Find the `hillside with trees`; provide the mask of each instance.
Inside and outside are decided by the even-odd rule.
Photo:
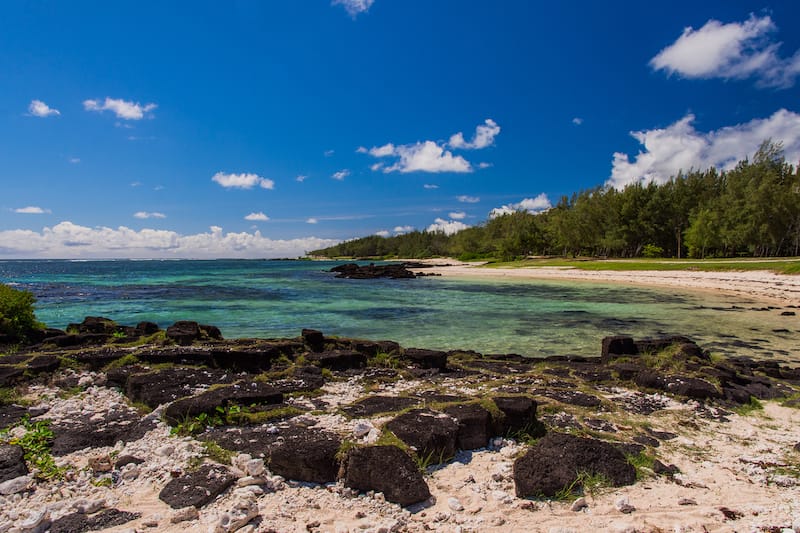
[[[741,257],[800,256],[800,171],[785,161],[781,144],[765,140],[752,159],[741,160],[732,171],[719,171],[715,168],[678,174],[664,183],[633,183],[620,190],[609,187],[599,187],[562,197],[555,207],[538,214],[521,211],[503,215],[450,235],[439,232],[417,231],[392,237],[371,236],[344,242],[329,248],[313,251],[309,255],[331,257],[389,257],[422,258],[437,256],[457,257],[464,260],[484,258],[507,260],[534,255],[625,257]]]

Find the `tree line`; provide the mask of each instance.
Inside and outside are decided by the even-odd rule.
[[[632,183],[619,190],[609,186],[598,187],[562,197],[555,207],[538,214],[519,211],[497,217],[450,235],[440,232],[416,231],[392,237],[369,236],[311,252],[313,256],[390,257],[418,258],[449,256],[465,260],[487,258],[507,260],[534,255],[621,257],[683,257],[800,256],[800,170],[785,161],[782,144],[764,141],[751,160],[741,160],[731,171],[712,169],[682,172],[663,183]]]

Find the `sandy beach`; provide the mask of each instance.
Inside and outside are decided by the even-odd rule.
[[[435,266],[425,269],[425,273],[434,273],[449,277],[529,280],[539,279],[584,281],[588,282],[613,283],[646,286],[671,287],[688,290],[715,291],[744,296],[785,305],[800,305],[800,276],[784,275],[766,271],[736,271],[724,272],[690,271],[593,271],[567,267],[486,268],[483,263],[468,263],[446,259],[420,260]]]

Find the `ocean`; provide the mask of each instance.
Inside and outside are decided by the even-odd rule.
[[[164,327],[178,320],[192,320],[218,326],[226,338],[257,337],[270,338],[298,336],[302,328],[320,329],[325,335],[395,340],[404,346],[437,349],[469,349],[484,353],[515,353],[531,357],[554,355],[598,355],[603,336],[625,334],[641,337],[685,334],[713,352],[725,356],[741,355],[798,362],[800,339],[797,317],[781,316],[780,311],[745,297],[582,282],[514,280],[462,280],[438,276],[406,280],[338,280],[328,270],[339,262],[235,260],[72,261],[60,260],[0,260],[0,281],[32,292],[37,297],[36,314],[48,326],[62,328],[87,316],[104,316],[129,326],[148,319]]]

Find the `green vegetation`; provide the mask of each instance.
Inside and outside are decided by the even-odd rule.
[[[751,396],[749,402],[737,407],[733,411],[742,416],[747,416],[752,414],[757,411],[763,411],[764,407],[762,403],[755,397]]]
[[[43,329],[44,325],[38,322],[35,316],[34,309],[35,298],[31,292],[19,290],[0,283],[0,336],[8,336],[12,343],[26,341],[34,331]]]
[[[592,474],[586,471],[582,471],[577,473],[575,480],[569,485],[563,488],[555,494],[554,500],[565,501],[570,500],[576,496],[583,494],[589,494],[594,496],[604,489],[612,486],[607,477],[599,473]]]
[[[24,458],[29,465],[35,469],[35,474],[37,478],[45,480],[61,479],[64,475],[65,469],[56,465],[50,450],[54,436],[50,426],[50,420],[32,422],[27,415],[14,427],[23,427],[26,431],[22,437],[11,437],[10,428],[0,433],[0,441],[19,446],[24,450]]]
[[[636,455],[626,455],[627,462],[634,467],[636,471],[636,479],[641,480],[651,476],[652,476],[655,459],[646,453],[642,452]]]
[[[562,197],[555,207],[538,215],[521,211],[492,218],[484,223],[450,235],[438,232],[417,231],[389,238],[374,236],[348,241],[332,247],[314,251],[311,255],[337,257],[423,258],[437,256],[457,257],[463,260],[486,259],[507,261],[532,256],[550,256],[634,258],[687,257],[699,258],[800,256],[800,171],[785,161],[781,144],[768,141],[763,143],[752,159],[740,161],[731,171],[706,170],[681,173],[662,184],[630,184],[621,190],[608,187],[599,187]],[[790,273],[800,272],[800,261],[785,266]]]
[[[221,447],[216,442],[210,441],[204,441],[200,443],[204,449],[204,455],[210,459],[221,464],[231,464],[231,460],[237,453]]]

